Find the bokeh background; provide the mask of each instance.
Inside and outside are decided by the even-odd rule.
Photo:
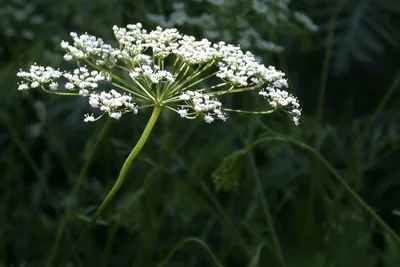
[[[123,188],[68,261],[69,266],[214,266],[241,267],[271,266],[344,267],[351,266],[400,267],[400,245],[394,234],[400,234],[400,156],[399,109],[400,0],[206,0],[0,0],[0,267],[60,266],[97,207],[114,183],[122,163],[139,136],[150,114],[127,116],[118,121],[101,120],[93,124],[83,123],[83,114],[91,110],[80,99],[54,96],[35,91],[21,92],[17,90],[17,72],[33,63],[55,67],[63,67],[61,40],[69,40],[69,32],[88,33],[113,42],[112,25],[123,26],[140,22],[149,30],[157,26],[178,28],[181,33],[236,44],[254,53],[267,65],[273,65],[287,73],[291,92],[299,97],[303,110],[300,127],[295,127],[281,111],[268,116],[249,116],[231,113],[229,121],[207,124],[200,120],[188,121],[164,111],[149,141],[131,168]],[[226,98],[224,104],[238,108],[265,109],[265,102],[255,95]],[[261,137],[283,135],[284,141],[267,139],[245,154],[243,148]],[[370,211],[375,211],[393,230],[379,224]],[[345,181],[357,194],[351,194],[341,181]],[[368,204],[364,207],[357,196]]]

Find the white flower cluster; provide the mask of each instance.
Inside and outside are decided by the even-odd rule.
[[[102,39],[91,35],[85,34],[79,36],[73,32],[70,34],[73,40],[73,45],[70,45],[68,42],[64,41],[61,42],[61,47],[66,49],[67,53],[65,54],[64,59],[68,61],[72,60],[73,58],[77,59],[94,58],[96,59],[95,63],[100,66],[104,65],[108,67],[114,66],[120,56],[120,51],[111,47],[110,45],[104,43]]]
[[[160,26],[155,29],[148,34],[146,30],[142,29],[142,23],[138,23],[134,25],[129,25],[125,28],[120,28],[116,26],[113,27],[114,33],[119,43],[122,47],[121,54],[124,58],[128,58],[132,56],[137,56],[148,48],[151,47],[153,51],[153,55],[158,58],[162,59],[166,57],[172,53],[172,51],[178,47],[178,43],[176,41],[182,37],[176,29],[167,29],[163,30]]]
[[[142,77],[146,78],[147,82],[153,83],[156,84],[161,81],[165,81],[174,82],[175,80],[174,76],[168,71],[164,70],[160,70],[160,67],[156,65],[150,66],[152,65],[142,65],[138,67],[133,68],[135,69],[129,73],[129,76],[134,79],[139,78],[137,77]]]
[[[57,90],[59,84],[54,81],[62,76],[62,72],[49,67],[38,66],[35,62],[30,68],[29,73],[21,70],[17,73],[18,78],[19,76],[30,83],[25,82],[21,82],[18,87],[18,90],[26,90],[30,88],[36,88],[48,84],[52,90]]]
[[[109,76],[95,70],[90,71],[85,67],[81,67],[74,70],[72,74],[67,72],[62,75],[70,81],[65,84],[65,89],[72,90],[78,88],[80,89],[79,94],[84,95],[82,96],[87,96],[89,93],[88,89],[94,89],[98,87],[98,82],[111,79]]]
[[[125,28],[120,28],[114,25],[113,28],[114,34],[121,47],[121,56],[126,59],[133,58],[141,53],[148,48],[148,44],[145,42],[145,38],[147,31],[142,28],[142,23],[138,23],[134,25],[129,25]]]
[[[153,55],[158,58],[164,59],[165,58],[172,53],[172,51],[176,49],[179,45],[177,41],[182,37],[179,33],[176,28],[169,29],[165,29],[165,30],[158,26],[155,30],[151,31],[146,37],[145,40],[149,44],[153,51]]]
[[[128,95],[123,95],[113,89],[108,92],[102,92],[98,94],[96,93],[91,93],[89,97],[89,103],[92,107],[97,108],[104,112],[107,112],[111,118],[118,119],[122,116],[122,113],[133,111],[136,115],[138,112],[138,106],[134,103],[130,101],[132,101],[132,97]],[[95,121],[93,115],[85,115],[85,122],[91,121]]]
[[[236,86],[248,86],[252,84],[258,84],[264,82],[272,82],[274,86],[279,88],[283,87],[287,87],[287,81],[283,78],[285,74],[271,66],[267,68],[262,64],[258,63],[255,59],[254,55],[249,52],[244,53],[240,48],[232,45],[225,45],[222,41],[219,45],[222,56],[222,61],[218,63],[219,67],[219,71],[216,76],[229,82]]]
[[[296,126],[298,126],[301,113],[300,105],[297,99],[286,91],[280,90],[269,86],[264,90],[260,91],[259,94],[265,97],[269,103],[273,108],[281,108],[285,110],[291,115],[294,122]]]
[[[152,60],[151,56],[144,54],[140,54],[132,58],[130,58],[130,60],[132,64],[132,66],[143,65],[150,65],[152,64]]]
[[[213,45],[216,47],[211,47],[212,43],[206,39],[202,39],[201,41],[196,41],[194,37],[185,35],[179,42],[179,47],[173,51],[176,56],[180,58],[185,62],[190,65],[195,64],[203,64],[208,63],[214,59],[220,57],[220,52],[216,49],[218,45]]]
[[[287,81],[283,78],[285,74],[272,67],[267,68],[256,61],[254,56],[249,52],[244,53],[239,46],[227,45],[223,42],[214,45],[206,39],[198,41],[192,36],[183,36],[175,29],[168,29],[164,30],[159,26],[155,30],[148,33],[146,30],[142,29],[142,25],[139,23],[134,25],[129,25],[125,28],[113,27],[115,35],[122,48],[120,52],[121,55],[137,57],[148,48],[152,48],[153,56],[162,59],[171,54],[173,54],[189,65],[198,64],[204,64],[216,59],[220,59],[219,65],[219,71],[217,76],[227,81],[236,86],[247,86],[251,84],[258,84],[261,82],[274,82],[274,86],[278,87],[287,86]],[[142,74],[149,78],[154,84],[162,78],[172,81],[172,75],[165,71],[159,71],[158,66],[145,64],[134,69],[130,74],[131,77],[137,77]]]
[[[214,122],[215,118],[225,121],[227,118],[226,114],[221,110],[222,106],[221,102],[215,99],[210,99],[210,96],[197,91],[187,91],[182,93],[179,100],[184,100],[188,106],[192,108],[197,114],[201,114],[204,116],[204,120],[208,123]],[[187,114],[187,109],[180,109],[179,114],[184,118]]]
[[[221,42],[214,44],[206,39],[198,41],[192,36],[182,35],[175,29],[168,29],[164,30],[160,27],[148,32],[139,24],[129,25],[125,28],[113,27],[119,45],[116,49],[106,44],[99,38],[85,34],[79,36],[72,32],[73,44],[62,41],[62,47],[67,50],[66,59],[84,59],[97,70],[89,70],[86,66],[80,67],[71,72],[61,72],[50,67],[40,67],[35,64],[31,67],[30,72],[19,71],[18,75],[30,83],[21,83],[18,88],[20,90],[47,85],[52,90],[57,90],[58,84],[55,80],[61,77],[68,79],[65,88],[71,91],[75,90],[79,92],[63,93],[58,94],[80,95],[89,98],[89,104],[116,119],[126,112],[137,112],[138,107],[132,103],[132,96],[122,95],[115,90],[98,93],[92,91],[97,90],[101,81],[111,82],[115,88],[128,91],[139,98],[134,101],[146,105],[167,105],[173,110],[177,111],[181,117],[193,118],[201,115],[209,124],[216,119],[226,120],[226,114],[222,112],[221,102],[210,96],[219,96],[230,93],[254,90],[260,90],[263,86],[267,86],[266,90],[260,92],[268,101],[273,108],[282,108],[291,114],[296,124],[301,113],[297,99],[280,89],[289,87],[284,73],[271,66],[267,67],[257,61],[252,53],[243,51],[240,47]],[[204,88],[200,88],[196,91],[187,91],[195,86],[202,86],[206,80],[213,76],[223,80],[217,85]],[[91,115],[86,115],[85,121],[97,120]],[[166,62],[175,62],[173,67],[169,68]],[[126,72],[127,76],[120,76],[122,70]],[[128,75],[133,81],[125,80]],[[173,61],[164,59],[171,56]],[[187,107],[193,111],[189,115]],[[120,66],[121,61],[126,64]],[[114,66],[117,71],[113,72]]]
[[[54,69],[50,67],[43,67],[35,64],[31,66],[29,73],[21,70],[17,74],[18,77],[21,77],[30,82],[30,84],[23,82],[19,84],[18,90],[26,90],[30,88],[36,88],[40,86],[49,85],[50,90],[57,90],[59,85],[57,81],[55,81],[61,77],[64,77],[70,81],[65,84],[65,88],[71,90],[78,88],[80,89],[80,94],[86,97],[89,93],[88,89],[94,89],[98,87],[98,82],[101,81],[110,79],[110,77],[97,71],[90,71],[85,67],[81,67],[73,71],[73,73],[66,72],[62,72]]]
[[[142,25],[139,23],[134,25],[129,25],[125,28],[113,27],[115,35],[121,47],[118,51],[104,44],[101,39],[85,34],[80,37],[73,35],[75,47],[68,45],[64,45],[72,55],[78,58],[102,54],[102,58],[120,58],[129,59],[129,63],[136,60],[146,49],[151,48],[154,57],[162,59],[171,54],[173,54],[189,65],[208,63],[213,60],[219,59],[219,71],[217,76],[235,86],[247,86],[251,84],[258,84],[261,82],[274,82],[275,86],[287,84],[283,78],[284,74],[272,68],[268,68],[256,61],[254,55],[249,52],[244,53],[239,46],[228,45],[223,42],[214,45],[206,39],[198,41],[193,37],[180,35],[176,29],[169,29],[163,30],[160,26],[155,30],[148,33],[146,30],[142,29]],[[137,77],[142,74],[154,83],[156,83],[164,78],[172,82],[172,74],[164,70],[159,70],[159,66],[147,64],[139,64],[130,73],[130,77]],[[85,44],[89,48],[82,48]]]

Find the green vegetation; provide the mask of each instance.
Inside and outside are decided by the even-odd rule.
[[[0,176],[0,267],[45,266],[112,266],[217,266],[344,267],[348,266],[385,267],[400,267],[400,146],[399,118],[400,54],[400,2],[396,0],[312,1],[273,1],[251,0],[184,0],[180,1],[142,0],[66,0],[57,2],[45,0],[0,1]],[[134,116],[127,114],[117,121],[106,117],[92,123],[83,123],[83,114],[94,111],[82,99],[44,94],[40,90],[18,91],[17,72],[36,62],[40,65],[66,68],[60,41],[70,41],[69,32],[94,34],[107,42],[114,41],[112,25],[123,26],[140,22],[148,29],[176,27],[181,33],[240,45],[260,57],[265,65],[271,65],[287,73],[290,93],[297,96],[303,110],[300,125],[296,127],[282,111],[267,115],[230,114],[226,122],[218,121],[208,124],[201,120],[184,120],[171,111],[163,110],[148,140],[128,171],[123,185],[93,226],[90,221],[116,181],[122,165],[140,137],[151,115],[150,109]],[[266,102],[257,93],[243,95],[230,95],[223,99],[224,105],[237,109],[266,110]],[[86,235],[75,245],[86,228]]]

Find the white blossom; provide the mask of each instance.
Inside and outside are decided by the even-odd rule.
[[[18,90],[24,90],[29,89],[29,88],[28,84],[24,83],[20,83],[18,87]]]
[[[174,82],[175,80],[174,76],[168,71],[164,70],[160,70],[160,68],[156,65],[150,66],[152,65],[140,65],[142,66],[135,67],[134,70],[129,73],[129,76],[135,80],[138,76],[142,76],[152,83],[157,83],[161,81],[165,81]]]
[[[52,84],[51,82],[49,86],[51,90],[57,90],[59,85],[57,82],[52,82]]]
[[[185,35],[179,42],[179,46],[173,51],[175,55],[182,59],[184,61],[189,64],[202,64],[207,63],[216,58],[220,55],[216,48],[212,47],[212,43],[206,39],[202,39],[201,41],[196,41],[194,37]]]
[[[132,97],[129,95],[123,95],[113,89],[108,92],[104,91],[100,93],[91,93],[89,97],[88,102],[93,108],[98,108],[102,111],[108,113],[110,117],[117,119],[121,117],[123,112],[133,111],[136,115],[138,112],[138,106],[132,102]]]
[[[290,114],[292,115],[292,118],[296,125],[296,126],[299,125],[299,119],[301,115],[301,109],[299,109],[300,105],[297,99],[286,91],[280,90],[270,86],[265,89],[260,91],[259,94],[265,97],[265,98],[268,102],[273,108],[281,108],[285,110]]]
[[[83,89],[94,89],[98,87],[98,82],[103,81],[107,79],[107,75],[97,71],[89,71],[89,69],[85,66],[74,70],[72,73],[67,72],[63,74],[64,77],[70,81],[65,85],[66,89],[72,90],[76,88]]]
[[[91,35],[85,34],[79,36],[73,32],[70,34],[73,40],[73,44],[69,44],[68,42],[64,41],[61,42],[61,47],[65,49],[67,53],[64,57],[65,61],[69,61],[73,58],[80,59],[94,59],[96,64],[101,66],[104,65],[111,67],[116,63],[118,57],[120,57],[120,51],[111,47],[110,45],[104,43],[102,39]]]
[[[134,25],[130,24],[125,28],[120,28],[117,26],[113,27],[114,34],[121,47],[121,56],[124,58],[134,57],[142,53],[145,49],[149,48],[147,43],[146,45],[145,38],[147,35],[147,31],[142,28],[142,23],[138,23]]]
[[[158,58],[164,58],[171,54],[173,50],[177,48],[179,44],[175,41],[180,40],[181,36],[175,28],[163,30],[159,25],[156,29],[152,31],[147,35],[145,40],[153,50],[153,55]]]
[[[56,80],[60,78],[62,76],[62,72],[61,72],[50,67],[37,66],[35,62],[30,68],[29,72],[27,72],[20,70],[17,74],[17,76],[22,78],[27,81],[30,82],[30,86],[28,83],[21,83],[18,88],[20,90],[25,90],[31,88],[36,88],[40,86],[41,85],[45,85],[51,83]]]
[[[284,79],[285,74],[283,72],[276,70],[273,66],[265,67],[262,63],[257,62],[253,54],[249,52],[243,52],[239,47],[231,45],[227,45],[223,42],[220,42],[217,46],[222,56],[221,61],[218,63],[219,71],[216,76],[231,83],[235,86],[242,87],[260,83],[261,81],[266,82],[275,82],[277,87],[287,86],[287,82]]]
[[[227,119],[226,114],[221,111],[223,105],[218,100],[214,98],[210,98],[210,96],[197,91],[185,91],[180,97],[180,99],[184,99],[187,105],[191,108],[197,113],[203,115],[204,119],[207,123],[211,123],[217,118],[224,121]],[[181,114],[182,110],[178,113],[183,117]]]
[[[95,118],[93,114],[85,114],[84,117],[84,122],[91,122],[95,121]]]
[[[204,116],[204,120],[208,123],[212,123],[214,120],[214,119],[211,114],[207,114]]]
[[[122,116],[121,112],[111,112],[109,115],[111,118],[118,119]]]
[[[231,109],[224,109],[221,102],[216,98],[232,92],[236,93],[264,88],[258,93],[265,97],[271,107],[282,109],[292,116],[294,122],[298,124],[301,112],[298,100],[283,89],[289,87],[284,73],[271,66],[266,67],[251,53],[237,46],[220,42],[214,44],[207,39],[196,40],[195,36],[181,35],[176,29],[164,29],[159,27],[149,32],[143,29],[141,23],[120,27],[114,25],[113,30],[119,46],[114,48],[104,43],[102,39],[87,34],[79,35],[71,32],[72,44],[62,40],[61,45],[67,52],[63,59],[77,61],[79,67],[70,72],[63,72],[47,67],[32,65],[29,72],[21,71],[17,75],[25,80],[18,84],[18,90],[41,87],[46,91],[58,94],[59,78],[65,78],[64,88],[72,92],[66,94],[84,96],[90,106],[115,119],[119,119],[126,113],[138,113],[139,106],[165,106],[177,112],[180,117],[190,119],[201,117],[208,123],[218,120],[227,121],[227,115],[224,111],[235,111]],[[111,82],[114,89],[104,91],[101,87],[101,82]],[[253,29],[246,32],[250,38],[260,37]],[[94,115],[86,114],[84,121],[97,121]],[[238,27],[245,26],[249,23],[239,18]],[[88,66],[79,65],[82,59],[88,62]],[[208,85],[216,80],[221,80],[215,85]],[[183,5],[175,5],[175,8],[183,8]],[[123,94],[116,90],[129,92]],[[272,45],[267,42],[260,45]]]
[[[178,109],[178,114],[183,118],[187,116],[188,114],[188,109],[186,109],[180,108],[182,109]]]

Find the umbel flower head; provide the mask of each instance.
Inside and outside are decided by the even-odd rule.
[[[198,40],[191,36],[183,35],[175,29],[163,29],[159,27],[149,32],[142,28],[141,23],[122,28],[114,26],[113,29],[117,42],[115,47],[105,43],[99,38],[87,34],[79,35],[71,32],[72,42],[62,41],[61,46],[67,51],[63,58],[67,61],[75,61],[78,67],[71,72],[36,65],[32,65],[29,71],[21,71],[16,74],[24,80],[19,84],[18,90],[26,90],[32,88],[40,88],[47,92],[63,95],[77,95],[85,98],[91,107],[98,109],[100,115],[86,114],[84,120],[87,122],[96,120],[105,115],[118,119],[127,112],[137,114],[139,110],[147,107],[158,106],[172,110],[183,118],[192,119],[201,117],[208,123],[218,120],[226,121],[228,112],[243,112],[259,114],[267,114],[279,109],[285,111],[298,126],[301,112],[297,99],[284,90],[288,85],[285,74],[271,66],[267,67],[257,61],[252,53],[242,51],[240,47],[221,42],[212,43],[206,39]],[[260,96],[265,98],[271,109],[264,111],[244,111],[225,108],[218,98],[226,94],[246,92],[255,90]],[[64,93],[59,91],[60,87],[65,89]]]

